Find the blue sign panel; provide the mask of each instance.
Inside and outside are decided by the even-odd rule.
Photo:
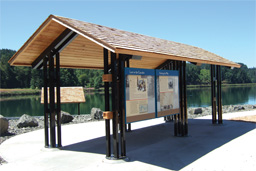
[[[180,112],[179,97],[179,72],[175,70],[156,70],[156,85],[157,91],[156,89],[157,98],[156,102],[157,112],[157,117],[161,117],[179,113]]]
[[[125,98],[126,123],[129,123],[142,120],[148,119],[155,118],[156,114],[155,113],[155,71],[151,69],[128,68],[125,68]]]

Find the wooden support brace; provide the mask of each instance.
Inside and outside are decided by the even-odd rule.
[[[103,119],[113,119],[113,112],[109,111],[105,111],[104,113],[103,111]]]
[[[105,82],[112,82],[112,74],[104,74],[102,77],[102,81]]]

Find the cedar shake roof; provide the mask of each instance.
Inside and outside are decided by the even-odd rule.
[[[92,68],[103,69],[103,48],[118,54],[125,54],[142,56],[142,60],[130,60],[130,67],[139,68],[149,68],[153,69],[160,65],[169,59],[199,63],[203,63],[233,67],[240,67],[240,65],[203,49],[196,47],[184,44],[134,33],[85,22],[73,19],[66,18],[53,15],[50,15],[44,22],[28,40],[8,62],[12,65],[31,66],[32,64],[49,45],[67,28],[79,34],[60,53],[60,66],[68,68]]]

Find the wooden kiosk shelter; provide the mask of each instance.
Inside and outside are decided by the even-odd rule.
[[[174,115],[174,136],[186,136],[188,132],[186,81],[186,62],[190,62],[194,64],[201,64],[203,63],[211,65],[212,104],[212,124],[222,123],[221,83],[221,66],[232,67],[241,67],[237,64],[205,50],[192,46],[170,41],[138,34],[98,25],[72,19],[50,15],[9,61],[10,65],[15,66],[27,66],[36,69],[43,69],[44,75],[44,104],[45,146],[54,148],[62,146],[61,142],[60,101],[60,67],[64,68],[95,69],[104,69],[103,81],[105,82],[105,110],[104,114],[105,120],[106,142],[106,157],[111,158],[118,159],[126,157],[126,140],[125,136],[126,130],[124,101],[124,67],[152,69],[179,70],[179,98],[180,112]],[[112,111],[110,111],[109,96],[109,87],[112,86]],[[110,130],[110,121],[112,120],[113,139],[111,141]],[[56,134],[55,115],[57,115],[57,145],[56,142]],[[55,101],[55,86],[56,90],[57,101]],[[217,109],[218,105],[218,117],[216,117]],[[47,98],[49,90],[49,100]],[[47,122],[50,117],[50,123]]]

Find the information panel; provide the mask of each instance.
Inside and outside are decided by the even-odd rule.
[[[174,70],[156,70],[157,99],[157,117],[167,116],[168,115],[175,114],[179,113],[180,109],[179,108],[179,72]]]
[[[155,112],[156,107],[155,104],[155,70],[146,69],[130,68],[125,68],[125,97],[126,101],[125,105],[126,111],[126,123],[129,123],[142,120],[154,118],[156,117]]]

